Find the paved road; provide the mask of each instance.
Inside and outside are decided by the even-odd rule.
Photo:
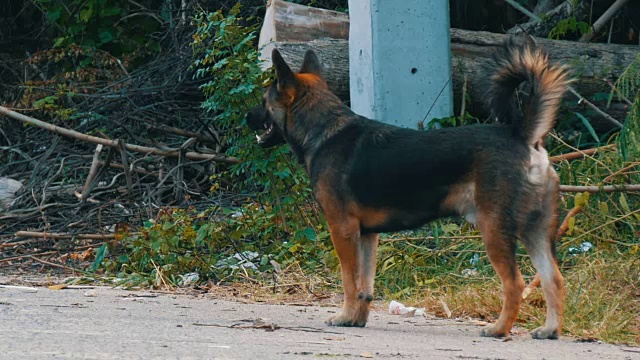
[[[187,296],[162,295],[116,290],[107,288],[50,290],[42,287],[35,292],[13,289],[0,288],[0,359],[285,359],[350,358],[402,359],[640,359],[640,349],[596,343],[579,343],[567,338],[557,341],[531,340],[528,334],[514,335],[510,341],[478,337],[479,327],[470,323],[422,318],[406,318],[375,312],[366,328],[360,329],[326,327],[322,321],[337,308],[247,304]]]

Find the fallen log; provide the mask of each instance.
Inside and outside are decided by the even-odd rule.
[[[345,13],[306,6],[279,0],[268,0],[267,7],[260,34],[260,40],[269,39],[272,41],[309,41],[322,38],[348,39],[349,29],[349,19]]]
[[[343,100],[349,100],[348,47],[348,35],[340,32],[330,31],[322,32],[316,27],[313,33],[316,39],[297,40],[293,35],[306,32],[310,24],[316,24],[315,13],[311,10],[304,12],[300,8],[311,8],[295,4],[297,17],[307,17],[307,21],[297,21],[288,25],[285,31],[279,31],[286,26],[280,23],[288,18],[277,13],[287,8],[289,3],[279,0],[273,0],[268,10],[276,14],[265,19],[264,27],[270,27],[271,31],[261,33],[258,45],[266,49],[275,47],[279,49],[285,59],[292,64],[300,64],[307,49],[313,49],[320,55],[326,80],[331,90]],[[607,94],[612,90],[605,80],[616,80],[628,65],[638,58],[638,47],[612,44],[580,44],[570,41],[554,40],[535,38],[536,42],[548,52],[551,60],[571,66],[576,81],[573,85],[577,91],[601,109],[606,109],[606,100],[592,100],[596,94]],[[457,29],[451,29],[451,45],[455,109],[460,109],[463,86],[465,75],[468,81],[467,90],[472,102],[466,107],[470,113],[479,116],[486,115],[483,104],[486,76],[481,67],[491,60],[495,47],[501,44],[509,35]],[[620,122],[624,121],[628,110],[628,104],[614,101],[605,112]],[[591,117],[599,119],[592,125],[599,130],[613,129],[610,121],[600,114]],[[573,95],[568,95],[568,99],[575,100],[565,103],[569,111],[585,111],[584,104],[577,101]],[[338,12],[329,12],[338,22],[343,23],[348,20],[348,15]],[[270,51],[263,51],[262,56],[265,68],[271,66]]]

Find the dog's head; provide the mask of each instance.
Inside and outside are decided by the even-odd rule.
[[[254,131],[259,145],[264,148],[272,147],[283,143],[288,140],[289,136],[293,131],[295,124],[292,113],[292,107],[299,102],[305,96],[309,94],[311,89],[320,87],[326,90],[326,84],[322,77],[322,66],[316,54],[309,49],[306,53],[299,73],[294,73],[282,57],[278,50],[274,49],[272,53],[272,61],[275,69],[276,79],[263,93],[262,104],[249,110],[245,117],[248,127]]]

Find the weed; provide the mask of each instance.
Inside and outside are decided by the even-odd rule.
[[[569,34],[577,33],[578,35],[582,35],[587,33],[591,30],[591,26],[587,23],[582,21],[578,21],[575,17],[571,17],[559,21],[550,32],[548,36],[551,39],[555,39],[557,40]]]

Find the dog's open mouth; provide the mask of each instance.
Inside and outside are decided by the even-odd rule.
[[[285,142],[279,131],[277,127],[272,119],[268,115],[263,106],[258,106],[249,110],[245,117],[246,124],[255,134],[257,142],[261,148],[269,148]]]
[[[273,123],[265,123],[263,124],[265,131],[260,134],[256,131],[256,137],[258,144],[263,144],[267,142],[271,137],[272,136],[274,131],[274,127]]]

